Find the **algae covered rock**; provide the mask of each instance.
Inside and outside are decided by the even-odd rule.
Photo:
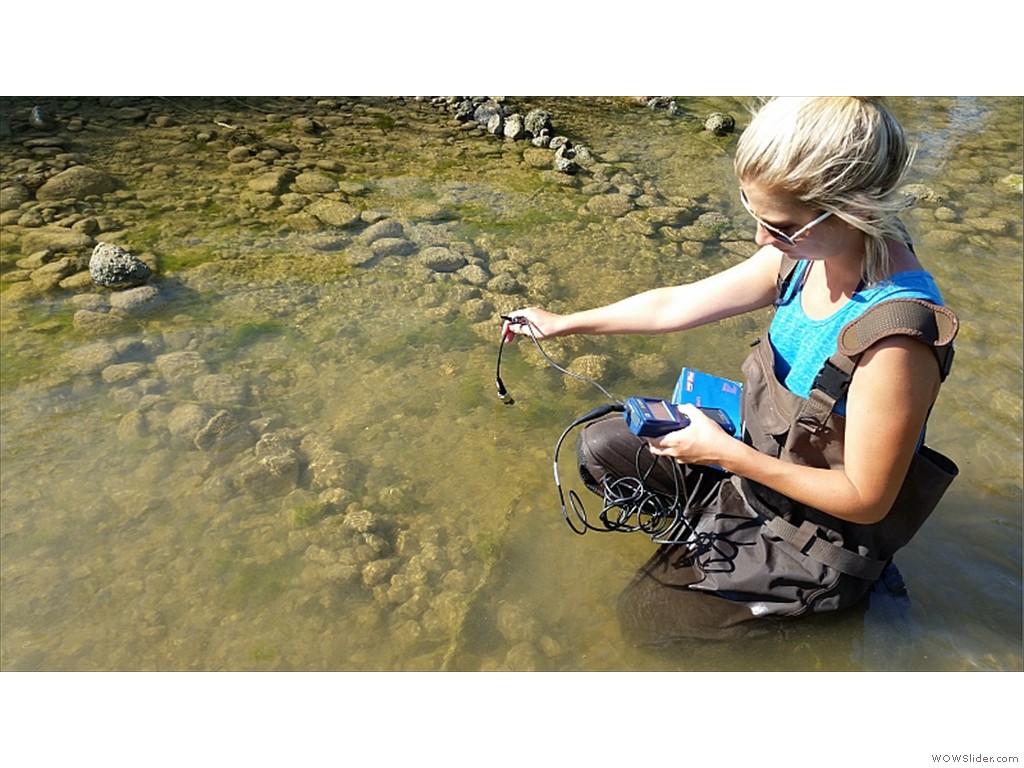
[[[115,183],[112,177],[100,170],[84,166],[74,166],[55,175],[44,183],[36,192],[37,199],[41,201],[73,199],[82,199],[90,196],[99,195],[112,191],[115,187]]]

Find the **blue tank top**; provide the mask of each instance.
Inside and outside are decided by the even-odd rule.
[[[850,300],[829,317],[820,320],[810,319],[802,309],[801,294],[804,280],[810,261],[800,261],[795,269],[784,295],[780,297],[775,315],[769,330],[769,338],[773,349],[777,376],[786,389],[801,397],[808,397],[813,383],[823,364],[835,351],[840,330],[871,307],[885,300],[896,298],[918,298],[942,305],[941,295],[930,273],[922,270],[898,273],[880,282],[856,291]],[[836,414],[845,415],[845,396],[836,406]]]

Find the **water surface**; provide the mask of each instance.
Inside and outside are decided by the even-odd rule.
[[[561,518],[550,470],[555,440],[572,419],[604,401],[599,391],[563,378],[525,343],[505,350],[503,376],[517,402],[507,408],[493,395],[498,314],[529,303],[565,310],[604,303],[655,285],[700,278],[753,253],[752,229],[739,203],[730,165],[734,139],[702,132],[697,117],[722,110],[746,125],[745,99],[678,99],[683,115],[639,107],[624,99],[519,99],[516,105],[548,108],[558,132],[592,148],[601,165],[571,186],[527,162],[524,146],[463,128],[430,101],[321,99],[47,101],[61,121],[83,121],[56,153],[27,148],[19,118],[34,102],[4,100],[13,129],[3,142],[3,183],[69,154],[118,178],[119,191],[79,205],[78,218],[99,217],[101,234],[155,263],[161,302],[112,330],[88,331],[74,317],[103,291],[87,287],[36,295],[16,287],[25,227],[5,217],[2,384],[2,667],[11,670],[1021,670],[1022,343],[1021,100],[938,98],[893,100],[894,109],[920,147],[912,179],[922,200],[906,220],[920,253],[962,321],[955,365],[932,416],[928,441],[959,463],[961,475],[925,528],[896,559],[910,590],[910,605],[881,600],[847,613],[803,621],[768,639],[640,651],[621,641],[614,599],[654,546],[640,535],[573,535]],[[732,377],[768,316],[761,314],[670,337],[557,340],[544,347],[561,364],[601,355],[600,382],[618,396],[668,394],[682,364]],[[397,219],[421,253],[436,241],[457,247],[487,274],[477,282],[420,267],[416,255],[388,256],[358,267],[359,233],[376,218]],[[668,228],[650,215],[603,216],[588,206],[596,180],[625,185],[620,173],[684,214]],[[327,192],[285,192],[269,203],[249,182],[275,166],[326,175],[343,186]],[[307,213],[318,199],[344,201],[365,214],[357,225],[327,226]],[[274,140],[295,148],[240,163],[227,157],[239,145],[272,150]],[[696,235],[693,216],[722,213],[719,231]],[[315,118],[320,127],[305,133],[298,118]],[[54,205],[54,223],[71,214]]]

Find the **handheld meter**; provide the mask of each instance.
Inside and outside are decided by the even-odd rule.
[[[662,399],[655,398],[631,397],[624,402],[624,416],[627,426],[633,434],[642,437],[657,437],[689,426],[690,420],[678,411],[674,405]],[[736,428],[729,416],[722,408],[700,408],[701,411],[721,426],[730,435],[735,436]]]
[[[627,425],[633,434],[642,437],[657,437],[686,427],[689,423],[689,419],[668,402],[657,398],[631,397],[625,401],[624,417]]]

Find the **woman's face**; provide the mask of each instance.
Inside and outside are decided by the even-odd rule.
[[[745,197],[747,207],[756,220],[755,242],[761,247],[771,245],[796,259],[824,259],[838,254],[855,252],[858,256],[863,254],[863,234],[837,217],[807,206],[795,196],[788,192],[772,190],[754,182],[741,183],[741,194]],[[773,229],[791,237],[794,242],[788,243],[773,233]]]

